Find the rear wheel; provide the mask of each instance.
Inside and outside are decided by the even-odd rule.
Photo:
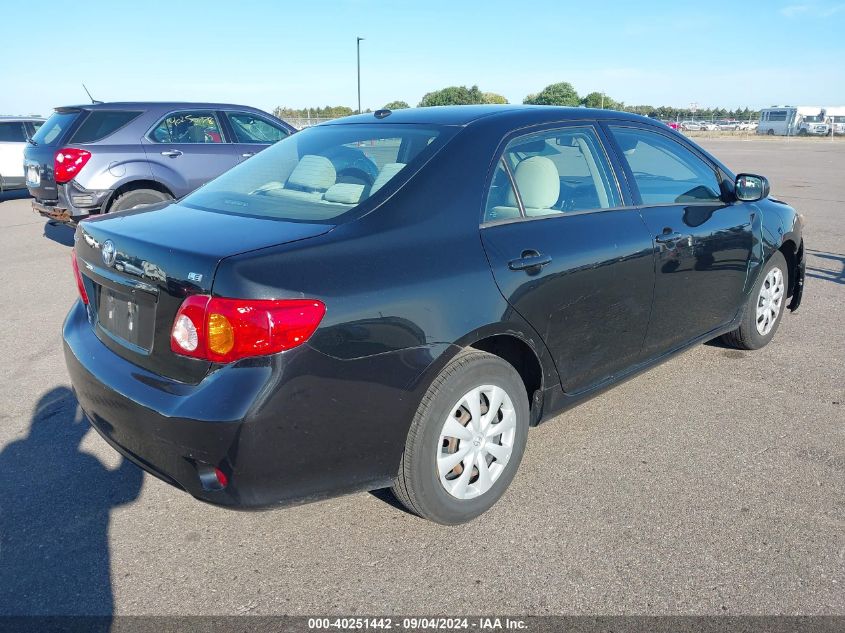
[[[782,253],[776,251],[766,264],[744,308],[742,319],[738,328],[722,337],[723,342],[738,349],[752,350],[762,348],[774,337],[786,306],[788,286],[788,270],[786,261]]]
[[[769,129],[767,132],[767,135],[772,136],[774,135],[774,131],[773,129]]]
[[[131,209],[138,206],[144,205],[155,204],[173,199],[169,194],[153,189],[134,189],[119,195],[110,206],[108,210],[109,213]]]
[[[436,522],[451,525],[469,521],[492,507],[512,481],[523,455],[527,436],[529,413],[527,394],[521,378],[511,365],[496,356],[480,351],[470,350],[459,355],[447,365],[428,390],[416,414],[408,435],[397,481],[392,492],[409,511]]]

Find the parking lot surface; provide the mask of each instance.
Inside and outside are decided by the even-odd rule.
[[[803,307],[785,318],[771,346],[756,352],[742,352],[711,344],[696,348],[531,431],[523,464],[508,494],[488,513],[470,524],[448,529],[408,515],[376,494],[360,494],[288,509],[257,513],[228,511],[205,505],[127,464],[86,425],[71,394],[61,352],[60,323],[77,294],[70,266],[71,231],[35,216],[22,196],[6,196],[0,204],[0,350],[0,613],[173,614],[845,614],[845,182],[845,141],[707,139],[701,143],[735,170],[767,174],[774,194],[804,212],[808,275]]]

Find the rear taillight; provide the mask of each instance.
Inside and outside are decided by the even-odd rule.
[[[211,297],[207,295],[192,295],[185,300],[177,313],[171,333],[171,350],[178,354],[221,363],[229,363],[245,357],[273,354],[293,348],[305,342],[316,330],[325,313],[325,304],[315,299],[252,300]]]
[[[57,151],[54,158],[54,176],[56,183],[61,184],[68,182],[74,179],[86,164],[91,156],[90,152],[82,149],[67,147]]]
[[[73,272],[81,299],[85,305],[89,305],[89,301],[82,277],[79,268],[75,249],[72,249],[71,254]]]

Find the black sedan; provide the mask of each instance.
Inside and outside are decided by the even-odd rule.
[[[510,485],[523,454],[529,429],[613,385],[714,337],[741,349],[759,349],[772,339],[786,309],[800,304],[804,275],[801,216],[770,195],[765,177],[734,173],[692,142],[658,122],[617,112],[545,107],[469,106],[374,113],[342,119],[294,134],[181,200],[86,220],[78,226],[73,260],[80,296],[64,323],[65,359],[80,403],[95,428],[114,448],[151,473],[207,502],[234,507],[268,507],[388,486],[410,511],[446,525],[466,521],[489,509]],[[330,157],[343,153],[362,166],[355,179],[340,178]]]

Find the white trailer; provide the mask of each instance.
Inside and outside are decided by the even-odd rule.
[[[830,129],[834,135],[845,135],[845,106],[840,106],[838,107],[829,107],[825,108],[827,117],[826,121]]]
[[[830,129],[826,119],[825,109],[818,106],[783,106],[762,109],[760,113],[760,119],[757,130],[757,134],[791,136],[826,136]]]

